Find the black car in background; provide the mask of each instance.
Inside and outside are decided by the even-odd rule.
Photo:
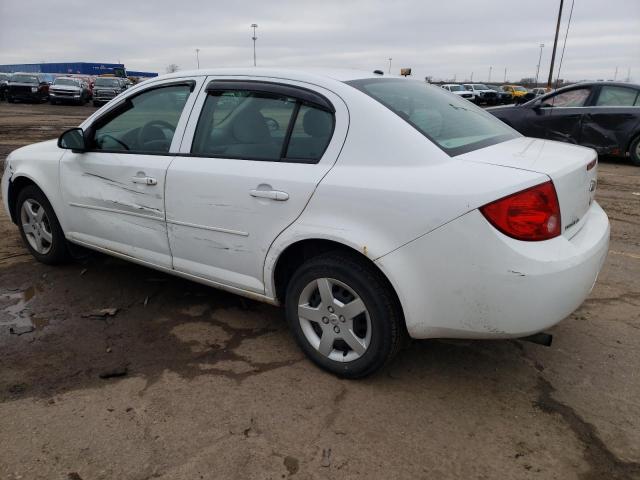
[[[31,73],[13,73],[9,79],[7,90],[7,98],[8,102],[12,103],[16,101],[43,102],[49,100],[49,92],[50,78],[43,74]]]
[[[10,74],[0,72],[0,100],[4,100],[6,98],[8,86],[8,82],[10,77]]]
[[[595,82],[593,83],[582,83],[563,88],[539,97],[521,105],[514,106],[489,108],[488,111],[524,135],[528,136],[577,144],[593,148],[601,155],[629,156],[634,165],[640,166],[640,85],[617,82]]]
[[[94,83],[93,92],[93,105],[96,107],[103,105],[127,89],[130,82],[126,79],[115,77],[97,77]]]
[[[502,87],[497,85],[493,85],[487,84],[487,87],[493,90],[497,93],[497,104],[509,104],[513,102],[513,97],[511,93],[502,89]]]

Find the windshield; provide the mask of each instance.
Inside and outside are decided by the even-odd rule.
[[[94,85],[96,86],[117,87],[120,85],[120,81],[118,79],[114,78],[97,78]]]
[[[516,86],[512,88],[516,91],[523,92],[527,92],[527,89],[521,86]]]
[[[53,82],[55,86],[61,85],[66,86],[78,86],[78,81],[71,79],[57,79]]]
[[[454,91],[465,91],[465,90],[462,86],[458,85],[451,85],[450,87],[449,85],[449,90],[453,92]]]
[[[490,90],[490,88],[483,84],[476,84],[474,86],[476,90]]]
[[[38,78],[37,76],[33,75],[17,74],[13,74],[10,80],[11,82],[20,83],[30,83],[37,84],[39,83]]]
[[[463,98],[448,95],[439,88],[432,87],[418,81],[398,79],[364,79],[346,82],[384,105],[419,131],[451,156],[455,156],[518,137],[519,135],[492,115],[473,105]]]

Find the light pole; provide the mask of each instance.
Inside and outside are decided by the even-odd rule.
[[[392,57],[390,57],[388,58],[389,64],[389,66],[388,73],[391,74],[391,67]]]
[[[473,76],[474,72],[471,72],[470,83],[473,83]]]
[[[558,39],[559,31],[561,20],[563,5],[564,0],[560,0],[555,36],[553,49],[552,52],[551,62],[549,75],[547,85],[549,88],[552,86],[554,65]]]
[[[252,29],[253,27],[253,34],[252,38],[253,42],[253,63],[255,67],[256,65],[256,42],[257,38],[256,33],[256,29],[258,25],[254,23],[250,25]]]
[[[198,48],[195,49],[196,55],[197,65],[197,69],[201,68],[200,67],[199,60],[199,53],[200,49]]]
[[[491,81],[492,67],[492,66],[489,67],[488,83],[492,82]]]
[[[536,87],[537,87],[539,75],[539,72],[541,64],[541,58],[543,49],[545,45],[543,44],[545,43],[540,43],[540,49],[539,60],[536,73],[535,80]]]
[[[505,67],[504,72],[504,78],[503,82],[506,83],[507,79],[507,67]]]

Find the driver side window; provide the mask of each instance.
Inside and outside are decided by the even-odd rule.
[[[95,127],[92,142],[92,150],[116,152],[164,154],[168,153],[181,114],[191,91],[191,84],[181,84],[161,87],[148,90],[125,100],[124,103],[98,121]]]
[[[543,106],[562,107],[568,108],[573,107],[583,107],[590,93],[590,88],[580,88],[563,92],[546,99]]]

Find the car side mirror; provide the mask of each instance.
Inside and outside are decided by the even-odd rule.
[[[74,128],[67,130],[59,136],[57,144],[60,149],[69,149],[76,153],[80,153],[86,151],[86,146],[83,129],[79,128]]]

